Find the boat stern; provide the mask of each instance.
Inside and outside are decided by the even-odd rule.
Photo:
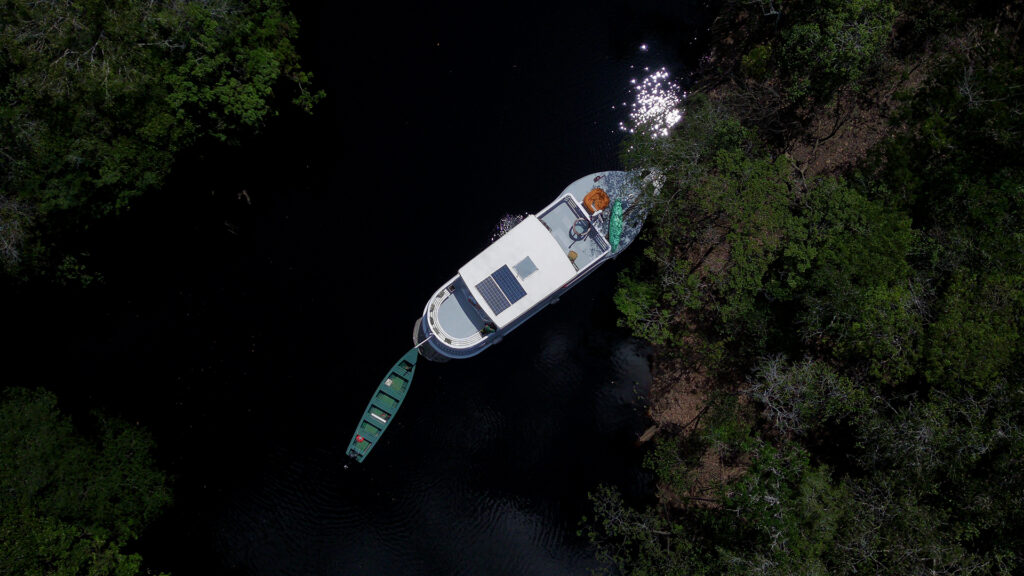
[[[424,317],[416,318],[413,331],[413,342],[420,355],[430,361],[444,363],[452,358],[444,354],[430,343],[434,336],[429,330],[425,328]]]
[[[497,328],[475,302],[458,275],[442,287],[426,305],[423,314],[414,325],[413,338],[414,344],[422,356],[432,361],[443,362],[455,358],[467,358],[475,355],[500,339],[496,336]]]

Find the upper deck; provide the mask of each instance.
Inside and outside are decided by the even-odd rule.
[[[473,298],[485,311],[498,328],[502,328],[545,299],[575,276],[576,269],[556,239],[541,220],[532,214],[459,269],[459,274]]]

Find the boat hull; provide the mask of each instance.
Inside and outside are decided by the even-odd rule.
[[[473,357],[499,342],[509,333],[549,305],[559,300],[562,295],[592,273],[604,263],[617,257],[635,238],[635,232],[620,243],[616,250],[607,250],[601,255],[590,261],[562,286],[556,289],[512,321],[488,331],[483,330],[469,338],[453,338],[440,329],[436,311],[457,289],[458,276],[444,284],[424,308],[423,315],[416,321],[413,332],[413,341],[422,356],[436,362]],[[582,177],[570,184],[545,211],[569,194],[582,206],[586,195],[596,187],[614,179],[614,186],[625,187],[629,182],[627,173],[621,172],[599,172]],[[593,222],[595,228],[598,222],[595,218]],[[638,197],[634,192],[632,199]]]
[[[367,406],[362,418],[353,435],[346,454],[359,462],[363,461],[380,439],[402,404],[409,390],[415,371],[418,352],[414,347],[397,361],[382,380]]]

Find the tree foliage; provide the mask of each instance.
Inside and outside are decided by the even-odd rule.
[[[135,196],[161,187],[173,165],[175,153],[207,136],[227,141],[262,125],[274,112],[274,105],[283,93],[291,93],[295,102],[308,109],[321,95],[307,88],[312,77],[301,69],[294,43],[299,26],[280,0],[259,0],[254,2],[177,0],[53,1],[11,0],[0,4],[0,128],[0,238],[4,263],[10,268],[27,259],[25,250],[48,243],[53,232],[78,231],[104,216],[127,209]],[[44,242],[31,242],[32,234]]]
[[[714,333],[702,335],[713,350],[724,341],[766,338],[767,320],[761,297],[773,265],[780,256],[784,240],[791,234],[800,234],[800,219],[789,209],[792,202],[790,172],[785,160],[767,155],[754,135],[718,105],[698,96],[691,103],[685,124],[668,138],[660,141],[641,136],[632,139],[626,154],[628,159],[650,158],[663,172],[671,190],[656,197],[650,219],[659,223],[653,231],[653,242],[645,253],[654,269],[653,280],[642,280],[627,274],[615,298],[624,314],[623,323],[659,343],[691,343],[696,335],[692,327],[693,316],[716,320],[704,324],[718,326]]]
[[[97,417],[98,438],[88,439],[74,428],[69,418],[59,412],[56,396],[46,391],[15,388],[5,391],[0,409],[0,541],[0,564],[7,575],[81,574],[126,576],[142,573],[142,557],[125,549],[171,500],[165,476],[155,466],[151,453],[153,441],[141,430],[111,418]]]
[[[963,387],[983,389],[1003,385],[1020,367],[1022,330],[1021,321],[1024,316],[1024,276],[1016,275],[987,274],[980,277],[972,274],[958,274],[945,293],[937,318],[929,327],[926,375],[929,381],[942,388],[957,389]]]
[[[854,86],[877,66],[887,47],[897,12],[890,0],[812,0],[795,3],[795,10],[786,16],[792,21],[781,33],[782,68],[789,79],[789,90],[792,97],[799,99],[809,96],[825,99],[841,86]]]
[[[828,564],[853,503],[848,487],[841,483],[833,483],[828,467],[811,465],[808,453],[796,444],[784,443],[779,449],[764,443],[753,448],[753,463],[749,471],[724,500],[724,505],[736,513],[722,528],[741,538],[746,546],[720,549],[724,573],[743,574],[826,574],[830,572]]]
[[[918,90],[902,95],[887,137],[850,170],[805,179],[785,156],[795,143],[778,139],[733,96],[692,98],[684,120],[667,139],[627,143],[626,166],[658,168],[667,178],[648,223],[646,256],[622,275],[616,299],[625,324],[713,381],[712,397],[739,395],[733,403],[709,402],[697,430],[663,435],[648,451],[647,464],[671,494],[659,507],[632,510],[606,490],[595,496],[595,542],[627,573],[652,573],[652,566],[719,574],[1016,574],[1022,569],[1024,490],[1019,469],[1024,449],[1024,365],[1021,346],[1024,303],[1024,74],[1019,55],[1024,9],[1019,2],[997,3],[970,10],[950,2],[744,2],[762,7],[771,32],[752,24],[749,38],[737,38],[748,93],[769,93],[783,80],[792,103],[811,111],[837,89],[856,91],[886,59],[906,59],[904,68],[924,70]],[[721,485],[711,502],[686,498],[707,459],[724,445],[743,470]],[[611,511],[634,529],[623,539],[623,525],[600,524]]]
[[[750,380],[747,395],[763,406],[763,415],[779,433],[785,436],[805,436],[817,432],[823,432],[826,427],[848,419],[860,419],[871,413],[873,406],[873,394],[866,386],[836,372],[834,368],[819,360],[808,359],[791,365],[782,355],[763,359]]]
[[[598,542],[600,558],[616,565],[622,573],[632,576],[683,576],[712,574],[709,560],[682,526],[671,522],[651,509],[641,512],[627,505],[616,491],[603,485],[590,498],[595,508],[594,513],[599,524],[591,525],[588,536]]]

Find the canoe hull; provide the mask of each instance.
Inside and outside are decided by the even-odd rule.
[[[413,348],[394,364],[379,384],[354,432],[346,454],[359,462],[363,461],[378,442],[400,407],[408,393],[415,372],[416,364],[419,355],[417,349]]]

